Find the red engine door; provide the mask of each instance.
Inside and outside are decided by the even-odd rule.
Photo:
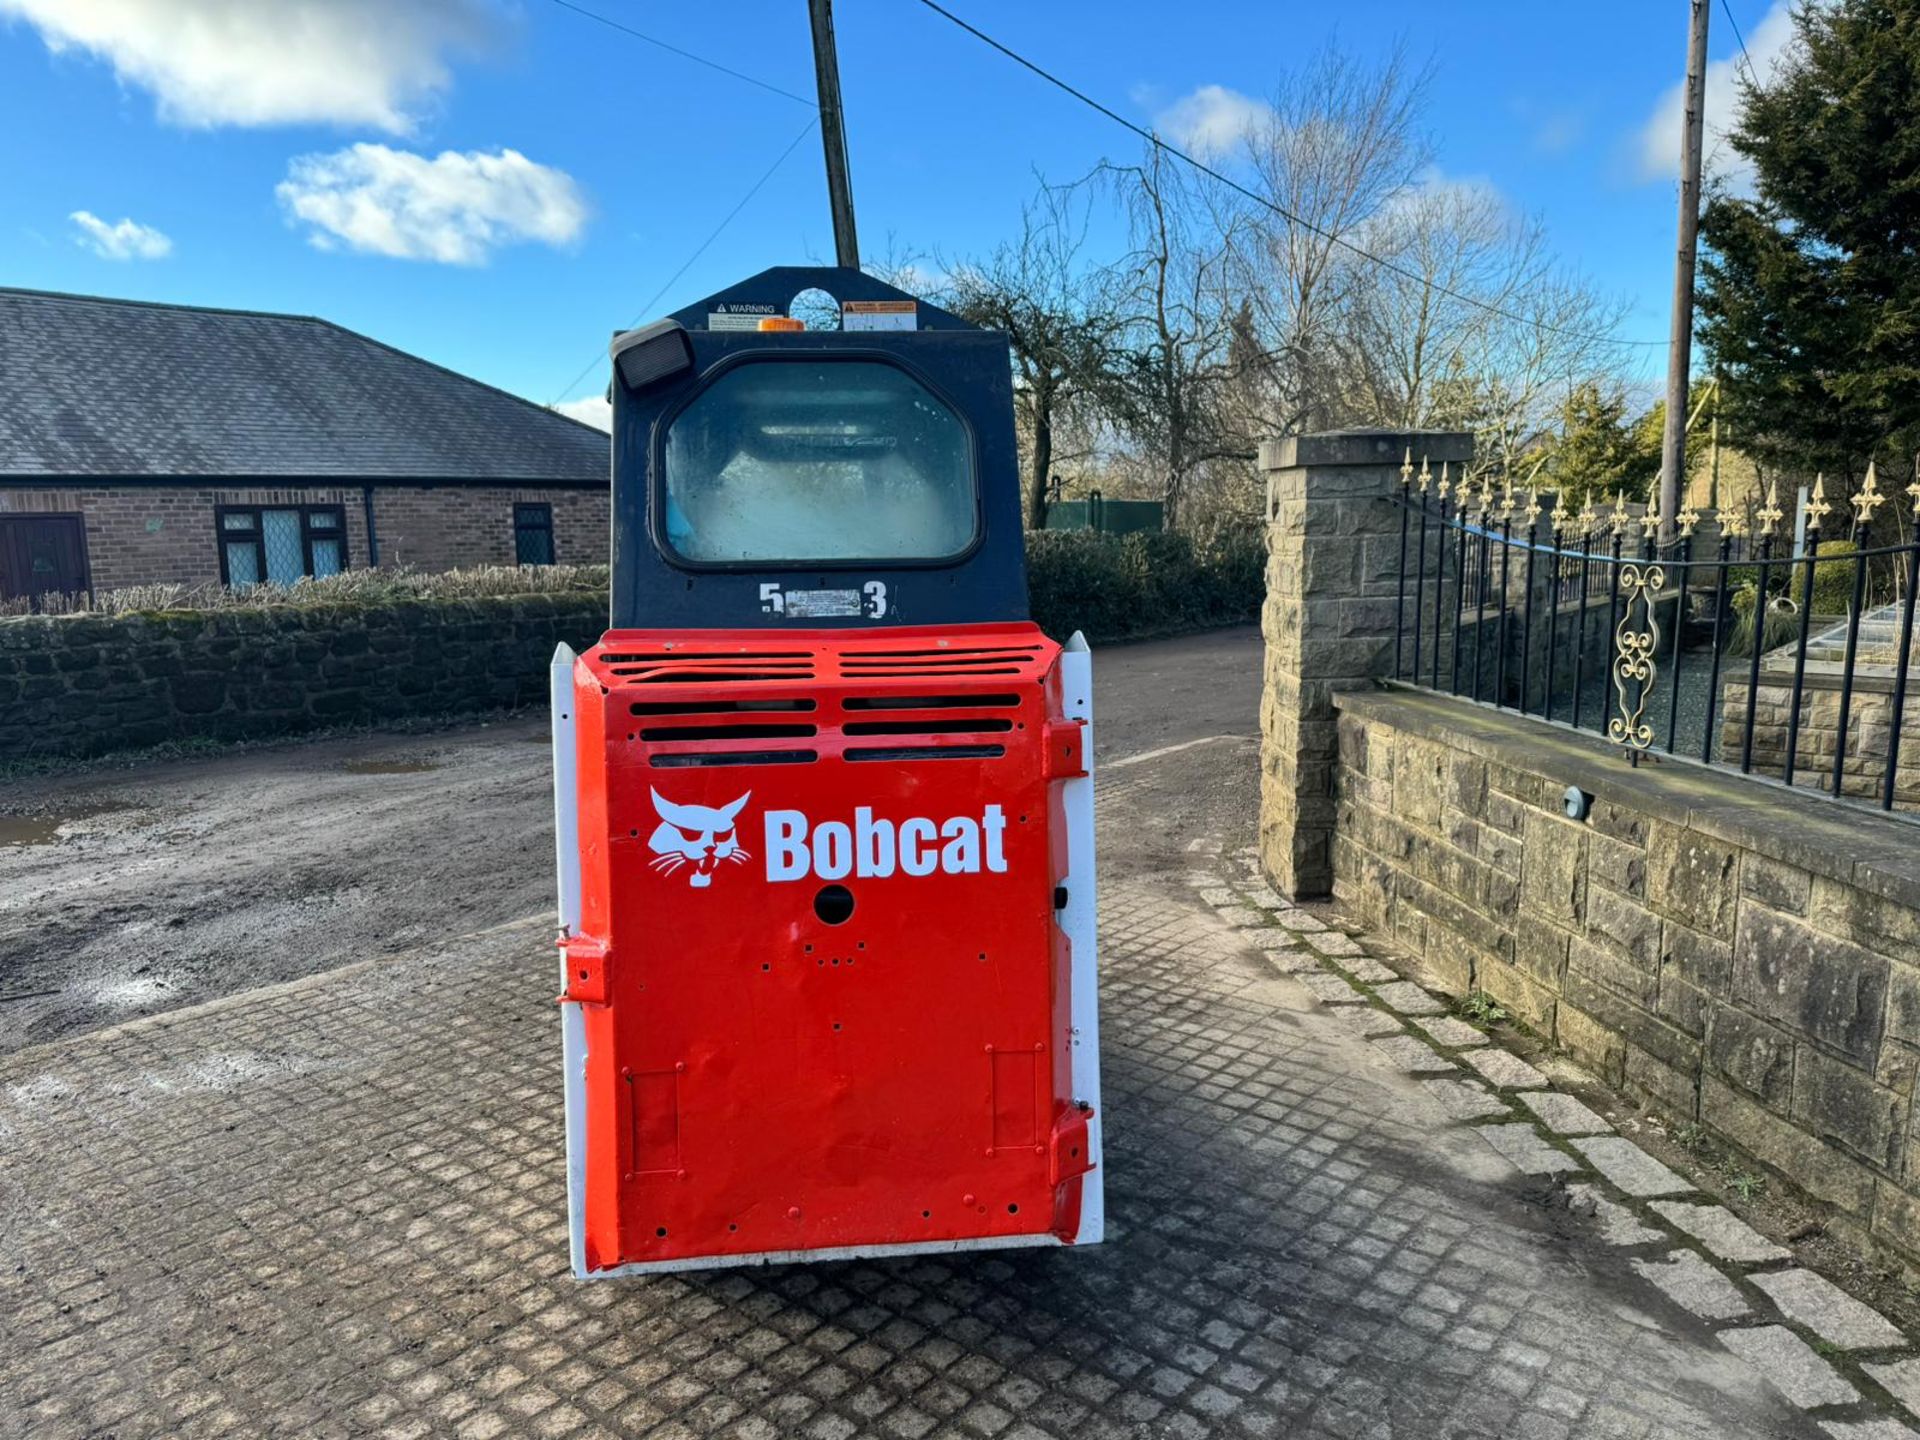
[[[585,1274],[895,1250],[1083,1241],[1098,1238],[1091,903],[1091,826],[1084,683],[1062,677],[1078,662],[1029,624],[865,632],[610,633],[572,668],[579,908],[564,945],[570,1053],[570,1152],[576,1180],[575,1266]]]

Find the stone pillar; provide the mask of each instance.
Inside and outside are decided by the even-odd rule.
[[[1325,896],[1331,891],[1336,747],[1335,692],[1366,685],[1391,670],[1401,536],[1400,509],[1393,503],[1404,455],[1411,449],[1416,467],[1426,457],[1436,475],[1445,461],[1457,472],[1472,457],[1472,436],[1464,433],[1368,430],[1302,435],[1262,443],[1258,460],[1266,482],[1268,555],[1263,625],[1266,645],[1262,707],[1261,860],[1266,873],[1281,892],[1295,899]]]

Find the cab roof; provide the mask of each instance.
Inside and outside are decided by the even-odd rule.
[[[941,308],[859,270],[841,267],[774,266],[675,312],[670,317],[689,330],[709,330],[711,317],[732,310],[743,315],[762,307],[770,307],[761,313],[787,315],[794,299],[804,291],[817,288],[840,302],[911,301],[917,306],[917,330],[977,330],[982,329]]]

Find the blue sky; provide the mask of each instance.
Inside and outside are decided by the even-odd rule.
[[[607,333],[628,324],[808,124],[805,105],[713,71],[540,0],[0,0],[0,188],[0,284],[321,315],[541,402],[585,396],[599,386]],[[1540,5],[1531,0],[1349,0],[1339,7],[1284,0],[1194,0],[1177,8],[1138,0],[949,0],[957,12],[1146,125],[1194,94],[1260,97],[1287,62],[1331,38],[1365,58],[1399,43],[1434,67],[1426,119],[1444,177],[1493,186],[1514,210],[1542,215],[1561,255],[1632,305],[1627,335],[1663,339],[1674,220],[1675,87],[1685,53],[1685,0]],[[960,258],[989,247],[1015,225],[1036,173],[1070,179],[1102,157],[1132,158],[1136,142],[910,0],[841,0],[836,8],[854,186],[864,249]],[[804,97],[813,89],[804,0],[579,0],[580,5]],[[767,265],[831,258],[818,138],[809,133],[707,251],[650,311],[659,314]],[[1785,33],[1784,0],[1727,0],[1755,61],[1764,66]],[[1711,112],[1721,110],[1737,46],[1725,10],[1715,5]]]

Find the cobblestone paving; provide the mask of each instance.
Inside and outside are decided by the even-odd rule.
[[[1562,1207],[1550,1182],[1523,1177],[1370,1048],[1353,1006],[1323,1007],[1170,873],[1111,880],[1102,901],[1109,1241],[1095,1249],[856,1263],[582,1284],[566,1277],[557,1036],[544,920],[31,1052],[0,1065],[0,1435],[45,1436],[842,1437],[1488,1437],[1819,1436],[1823,1431]]]
[[[1576,1097],[1550,1089],[1547,1075],[1488,1042],[1490,1035],[1457,1018],[1433,1019],[1433,996],[1355,941],[1358,956],[1298,923],[1290,929],[1241,928],[1276,967],[1300,981],[1338,1017],[1371,1016],[1359,1027],[1396,1072],[1461,1074],[1443,1049],[1505,1088],[1527,1113],[1523,1118],[1468,1080],[1428,1078],[1421,1087],[1457,1121],[1476,1120],[1491,1105],[1504,1123],[1474,1124],[1474,1134],[1520,1172],[1565,1184],[1552,1202],[1590,1220],[1590,1233],[1607,1245],[1643,1252],[1629,1260],[1632,1269],[1689,1314],[1719,1326],[1718,1339],[1791,1405],[1815,1414],[1824,1433],[1839,1440],[1920,1440],[1906,1422],[1920,1412],[1913,1386],[1914,1346],[1897,1326],[1829,1281],[1790,1263],[1792,1252],[1767,1240],[1657,1161]],[[1223,861],[1213,840],[1190,847],[1199,857],[1212,856],[1232,879],[1224,888],[1208,870],[1190,870],[1188,883],[1218,914],[1235,925],[1244,900],[1285,913],[1289,905],[1266,885],[1251,846]],[[1320,968],[1305,972],[1268,947],[1298,932],[1320,956]],[[1595,1087],[1597,1083],[1561,1056],[1553,1061],[1557,1075]],[[1369,940],[1379,954],[1398,955],[1390,942]],[[1650,1198],[1675,1193],[1693,1197],[1687,1204]],[[1401,968],[1418,973],[1418,963],[1399,955]],[[1604,1183],[1589,1183],[1582,1173],[1591,1166]]]

